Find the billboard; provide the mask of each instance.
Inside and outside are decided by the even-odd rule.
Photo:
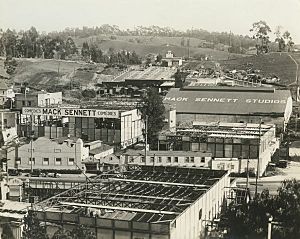
[[[22,110],[22,114],[27,115],[40,115],[44,116],[69,117],[80,117],[101,118],[119,118],[119,111],[117,110],[106,110],[90,109],[70,108],[65,108],[55,107],[51,108],[41,107],[23,107]]]

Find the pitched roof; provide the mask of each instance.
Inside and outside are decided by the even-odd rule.
[[[264,88],[252,88],[230,87],[200,87],[194,88],[190,87],[190,88],[179,90],[181,89],[175,88],[171,89],[164,99],[164,103],[167,105],[171,105],[176,106],[177,113],[221,114],[251,115],[256,114],[279,114],[283,115],[285,111],[288,102],[292,102],[290,90],[279,90]]]

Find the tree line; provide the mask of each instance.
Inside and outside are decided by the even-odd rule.
[[[127,51],[123,50],[119,52],[115,52],[113,48],[109,48],[107,54],[103,54],[105,53],[100,49],[98,45],[94,44],[89,45],[87,42],[84,42],[81,50],[81,54],[85,59],[89,59],[94,62],[98,63],[115,64],[131,65],[136,64],[141,64],[141,58],[133,51],[132,53]]]
[[[17,57],[34,58],[41,58],[52,59],[50,58],[66,59],[66,57],[78,52],[77,48],[72,38],[68,37],[64,38],[60,36],[52,36],[44,34],[40,34],[33,26],[29,30],[17,32],[13,30],[8,29],[4,32],[0,29],[0,55],[3,56]]]
[[[203,47],[213,48],[215,45],[220,44],[228,45],[234,47],[233,49],[240,47],[247,49],[251,47],[255,46],[255,40],[249,36],[245,36],[231,33],[232,32],[211,32],[201,29],[194,28],[183,31],[177,30],[169,27],[149,26],[150,27],[142,26],[137,26],[133,29],[121,29],[116,25],[105,24],[100,26],[94,27],[87,27],[85,26],[81,28],[67,28],[60,32],[52,32],[51,35],[57,35],[65,37],[70,36],[81,38],[84,38],[97,35],[101,35],[132,36],[174,37],[196,38],[212,44],[204,45]]]

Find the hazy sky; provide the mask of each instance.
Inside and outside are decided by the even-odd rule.
[[[114,24],[124,28],[132,28],[139,25],[149,26],[151,25],[168,26],[182,30],[194,28],[201,28],[210,31],[231,31],[237,34],[250,34],[249,30],[253,22],[260,20],[265,20],[270,26],[274,30],[276,26],[280,25],[285,29],[290,31],[293,37],[295,42],[300,43],[300,0],[0,0],[0,29],[12,28],[18,30],[23,29],[27,29],[32,26],[36,27],[38,31],[46,31],[61,30],[67,27],[98,26],[105,24]]]

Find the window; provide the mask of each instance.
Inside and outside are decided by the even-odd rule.
[[[194,163],[194,157],[190,157],[190,162],[193,163]]]
[[[234,170],[234,165],[231,165],[231,170]]]
[[[54,149],[55,154],[56,153],[60,153],[61,151],[61,149]]]
[[[167,157],[167,163],[171,163],[171,157]]]
[[[35,165],[35,158],[32,158],[32,165]],[[29,165],[31,165],[31,159],[30,157],[28,163],[29,161]]]
[[[162,157],[158,157],[158,163],[161,163],[162,161]]]
[[[174,157],[174,162],[177,163],[178,163],[178,157]]]
[[[60,158],[55,158],[55,165],[62,165],[62,159]]]
[[[143,155],[141,158],[141,163],[145,163],[145,157]]]
[[[25,101],[22,101],[22,106],[25,106]]]
[[[185,157],[185,162],[188,163],[189,163],[189,157]]]
[[[205,157],[201,157],[201,163],[205,163]]]
[[[28,106],[31,106],[32,105],[31,101],[28,101]]]
[[[75,161],[75,159],[73,158],[69,158],[68,161],[68,165],[74,165]]]
[[[43,163],[41,164],[45,165],[49,165],[49,158],[43,158]]]
[[[150,162],[153,163],[154,163],[154,157],[150,157]]]

